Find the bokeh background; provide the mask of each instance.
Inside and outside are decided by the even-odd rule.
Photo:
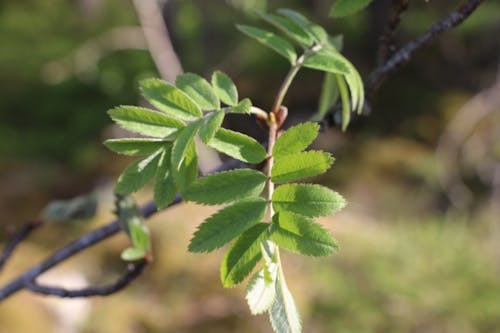
[[[433,44],[415,54],[410,64],[390,76],[372,101],[372,114],[356,119],[345,134],[333,127],[321,135],[315,146],[332,152],[336,159],[333,169],[315,181],[335,188],[350,202],[343,212],[319,221],[337,237],[342,250],[331,257],[313,259],[284,254],[285,269],[307,332],[451,332],[455,333],[500,332],[500,1],[486,1],[463,25],[439,37]],[[77,236],[111,219],[113,182],[129,160],[105,150],[101,141],[119,135],[105,112],[115,105],[142,103],[137,88],[138,79],[159,75],[148,49],[133,2],[120,0],[1,0],[0,13],[0,245],[26,221],[37,217],[49,201],[97,191],[100,203],[97,217],[90,222],[66,225],[48,225],[24,242],[0,276],[0,282],[5,282]],[[71,301],[39,297],[23,291],[0,304],[0,332],[267,332],[271,330],[266,316],[251,317],[244,299],[244,286],[224,291],[219,282],[219,264],[223,251],[208,255],[188,254],[187,245],[196,225],[215,210],[186,203],[155,216],[151,221],[156,260],[131,287],[110,297]],[[248,0],[162,0],[158,6],[184,70],[208,76],[216,69],[224,70],[236,81],[241,96],[250,97],[256,105],[268,109],[288,66],[284,60],[236,31],[235,23],[260,24],[251,10],[270,10],[284,6],[299,10],[335,33],[344,34],[344,52],[365,77],[375,68],[378,39],[385,28],[390,0],[376,0],[367,10],[343,20],[326,17],[332,0],[296,1]],[[110,281],[124,268],[118,256],[128,242],[122,234],[83,253],[43,276],[43,280],[68,286],[82,286]],[[398,48],[463,2],[414,0],[410,5],[394,38]],[[316,113],[322,78],[321,73],[305,70],[299,74],[285,102],[291,112],[290,123],[305,119]],[[229,119],[225,125],[264,138],[265,132],[253,120]],[[138,202],[146,202],[152,194],[146,189],[136,195]]]

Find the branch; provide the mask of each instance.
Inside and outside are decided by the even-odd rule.
[[[392,4],[393,10],[392,16],[389,20],[385,31],[379,39],[379,46],[377,54],[377,64],[380,65],[387,61],[392,54],[395,50],[394,41],[394,36],[395,32],[399,25],[401,21],[401,16],[407,9],[409,4],[409,0],[392,0]]]
[[[425,46],[442,33],[453,28],[461,23],[471,15],[475,10],[484,0],[468,0],[456,10],[453,11],[442,20],[435,23],[423,34],[417,38],[409,42],[392,56],[383,64],[374,70],[366,82],[367,97],[371,98],[388,74],[399,68],[410,60],[414,52]]]
[[[125,273],[116,281],[108,285],[97,287],[92,287],[72,290],[59,287],[41,285],[35,281],[29,281],[25,284],[25,288],[35,293],[46,295],[57,296],[63,298],[73,298],[97,296],[106,296],[114,293],[126,287],[132,282],[141,274],[148,262],[145,260],[140,261],[140,262],[127,265]]]
[[[11,237],[5,247],[0,256],[0,272],[5,264],[12,254],[18,245],[30,235],[32,231],[33,231],[42,225],[44,223],[40,220],[37,220],[30,222],[23,226],[23,228]]]

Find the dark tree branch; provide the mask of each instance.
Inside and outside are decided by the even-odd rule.
[[[377,55],[377,65],[379,66],[389,59],[389,57],[393,54],[395,50],[394,39],[395,32],[399,25],[401,21],[401,16],[407,9],[409,4],[409,0],[392,0],[392,13],[390,18],[387,24],[385,31],[379,39],[379,45]]]
[[[103,286],[83,288],[84,289],[67,289],[59,287],[49,286],[40,284],[35,281],[29,281],[25,284],[25,288],[35,293],[46,295],[57,296],[63,298],[75,298],[97,296],[106,296],[119,291],[127,286],[137,278],[143,271],[147,263],[146,259],[136,263],[132,263],[128,265],[123,275],[113,283]]]
[[[471,15],[475,10],[484,0],[468,0],[456,10],[453,11],[442,20],[435,23],[423,34],[417,38],[409,42],[392,56],[383,64],[374,70],[366,82],[366,89],[368,98],[371,98],[388,74],[399,68],[410,60],[414,52],[420,49],[444,32],[453,28],[461,23]]]
[[[10,238],[0,256],[0,272],[5,264],[12,254],[18,245],[24,240],[36,229],[41,226],[43,222],[40,220],[36,220],[31,222],[30,222],[23,226],[21,230],[20,230]]]

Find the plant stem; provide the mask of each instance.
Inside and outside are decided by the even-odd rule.
[[[269,129],[268,148],[268,157],[266,169],[268,180],[268,197],[270,216],[271,220],[274,213],[272,203],[272,197],[274,190],[274,184],[271,178],[271,173],[273,166],[274,162],[274,158],[272,155],[273,148],[277,137],[277,132],[278,128],[276,120],[275,113],[270,112],[268,120]]]

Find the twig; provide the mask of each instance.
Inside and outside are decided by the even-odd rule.
[[[25,288],[35,293],[46,295],[57,296],[63,298],[75,298],[97,296],[107,296],[123,289],[136,279],[143,271],[147,263],[146,259],[139,262],[127,265],[125,273],[117,280],[109,285],[79,289],[67,289],[59,287],[49,286],[40,284],[35,281],[29,281],[25,284]]]
[[[5,264],[19,244],[30,235],[32,231],[33,231],[42,225],[42,220],[36,220],[31,222],[30,222],[23,226],[24,227],[11,237],[5,247],[0,256],[0,272]]]
[[[401,15],[408,9],[409,0],[392,0],[392,4],[393,12],[391,17],[389,20],[385,31],[379,39],[379,46],[377,54],[377,64],[380,65],[387,61],[392,54],[393,54],[395,50],[394,41],[394,36],[395,32],[399,25],[401,21]]]
[[[370,99],[390,72],[392,72],[410,60],[414,52],[426,45],[442,33],[453,28],[461,23],[472,14],[475,10],[484,0],[468,0],[456,10],[453,11],[442,20],[435,23],[423,34],[417,38],[409,42],[392,56],[382,65],[376,68],[368,78],[366,82],[366,94]]]

